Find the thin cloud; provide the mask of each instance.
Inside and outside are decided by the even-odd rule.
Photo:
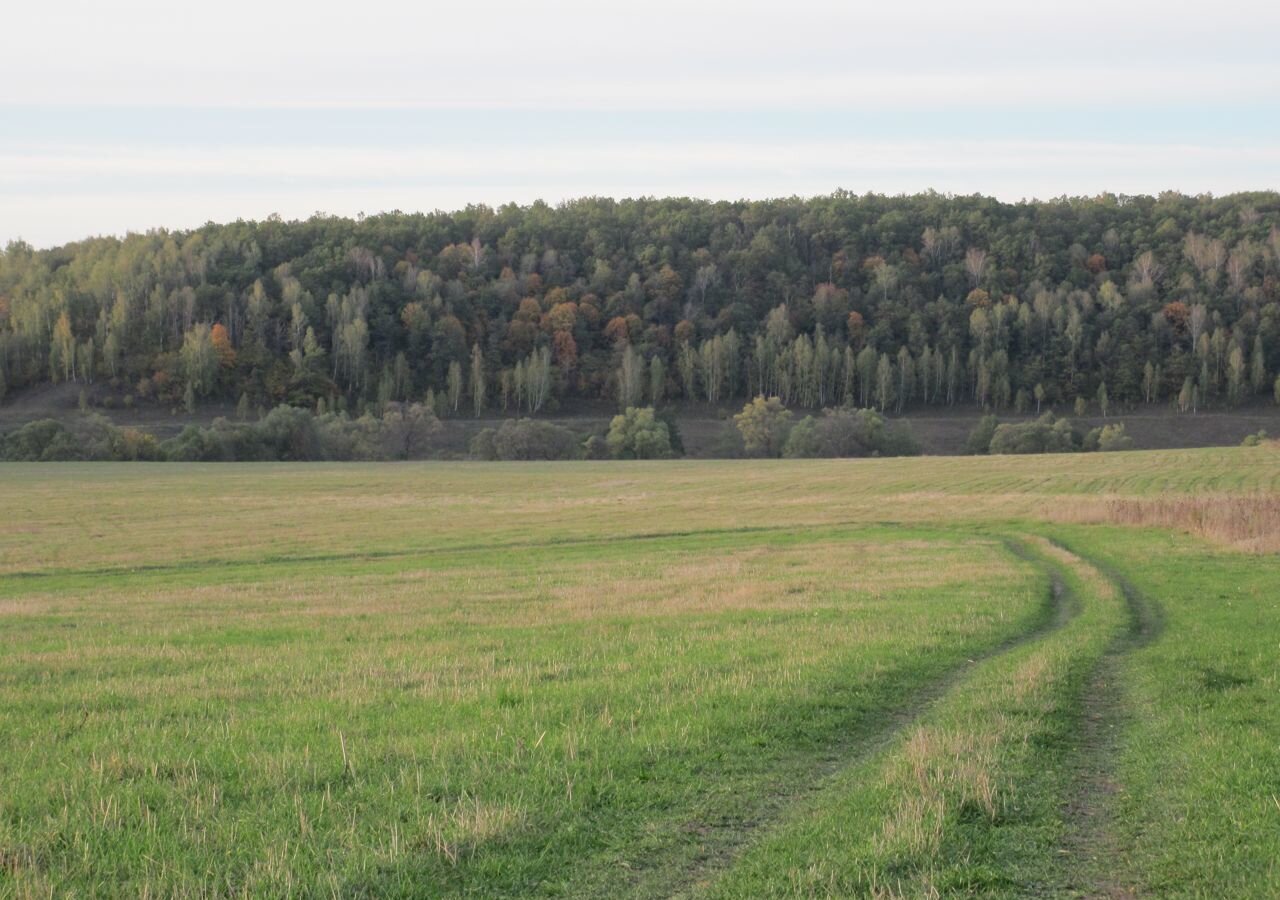
[[[318,210],[347,215],[397,209],[411,211],[460,208],[470,203],[556,202],[582,196],[686,195],[712,199],[823,194],[840,187],[858,192],[911,193],[927,189],[963,194],[984,192],[1007,200],[1101,193],[1156,193],[1167,189],[1219,193],[1264,188],[1280,166],[1280,148],[1045,141],[925,141],[791,142],[743,147],[718,143],[526,148],[478,148],[472,153],[424,150],[243,148],[227,153],[133,154],[119,147],[113,153],[6,155],[0,158],[0,240],[20,236],[42,247],[90,235],[160,227],[189,228],[205,222],[267,217],[303,218]]]
[[[0,153],[0,184],[11,189],[38,182],[55,185],[60,178],[139,176],[143,177],[349,179],[376,174],[380,178],[482,178],[517,172],[550,179],[655,173],[795,169],[827,170],[848,167],[878,171],[948,168],[959,171],[1046,170],[1068,166],[1079,169],[1186,168],[1280,165],[1280,146],[1119,143],[1096,141],[943,140],[905,140],[733,142],[644,142],[397,149],[370,147],[233,147],[207,151],[196,148],[180,151],[125,146],[40,148],[23,153]]]
[[[373,0],[355,4],[228,0],[196,23],[179,22],[161,0],[68,0],[57,4],[23,3],[6,12],[6,32],[18,36],[0,57],[0,241],[19,235],[44,245],[92,234],[270,215],[302,217],[319,208],[345,214],[577,197],[678,194],[724,198],[826,193],[837,187],[891,193],[928,189],[1014,198],[1178,189],[1191,193],[1277,188],[1280,150],[1280,56],[1274,52],[1280,5],[1243,0],[1218,0],[1210,10],[1143,0],[1076,0],[1070,4],[998,0],[881,4],[747,0],[528,3],[503,0],[477,7]]]

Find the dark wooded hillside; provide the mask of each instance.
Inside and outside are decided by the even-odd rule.
[[[1034,412],[1040,405],[1084,400],[1104,411],[1108,403],[1171,403],[1181,408],[1232,405],[1280,391],[1280,195],[1269,192],[1220,197],[1104,197],[1010,204],[978,196],[834,196],[733,203],[675,199],[585,199],[561,205],[470,207],[460,212],[211,224],[194,231],[97,238],[41,252],[16,242],[0,253],[0,392],[48,381],[110,383],[124,403],[198,404],[210,397],[260,407],[382,408],[391,401],[428,399],[441,415],[539,413],[576,400],[606,398],[624,407],[692,399],[719,403],[766,393],[798,406],[854,405],[888,410],[948,404]]]

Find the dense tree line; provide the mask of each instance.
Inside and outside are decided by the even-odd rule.
[[[735,404],[761,394],[791,407],[869,406],[885,412],[934,404],[1035,412],[1058,403],[1171,404],[1186,411],[1280,394],[1280,195],[1117,197],[1009,204],[977,197],[837,195],[751,202],[585,199],[560,205],[473,207],[450,213],[211,224],[196,230],[92,239],[46,251],[13,242],[0,255],[0,392],[49,381],[107,384],[126,402],[198,403],[213,397],[267,409],[282,404],[380,415],[390,403],[424,402],[439,416],[500,412],[529,417],[577,399],[609,399],[623,409],[682,401]]]

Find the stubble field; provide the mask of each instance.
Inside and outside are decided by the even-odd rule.
[[[780,462],[294,465],[6,465],[0,477],[0,896],[1165,896],[1264,896],[1280,893],[1280,559],[1277,555],[1280,450],[1269,447],[1041,457]]]

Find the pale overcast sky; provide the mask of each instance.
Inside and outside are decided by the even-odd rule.
[[[1078,0],[1070,3],[987,0],[976,2],[602,2],[449,4],[376,0],[342,4],[235,0],[195,7],[139,0],[17,1],[5,10],[0,66],[0,243],[19,237],[43,247],[91,235],[246,218],[429,209],[589,195],[678,195],[729,198],[854,191],[987,193],[1008,199],[1097,193],[1212,192],[1280,188],[1280,4],[1227,0],[1206,4]]]

